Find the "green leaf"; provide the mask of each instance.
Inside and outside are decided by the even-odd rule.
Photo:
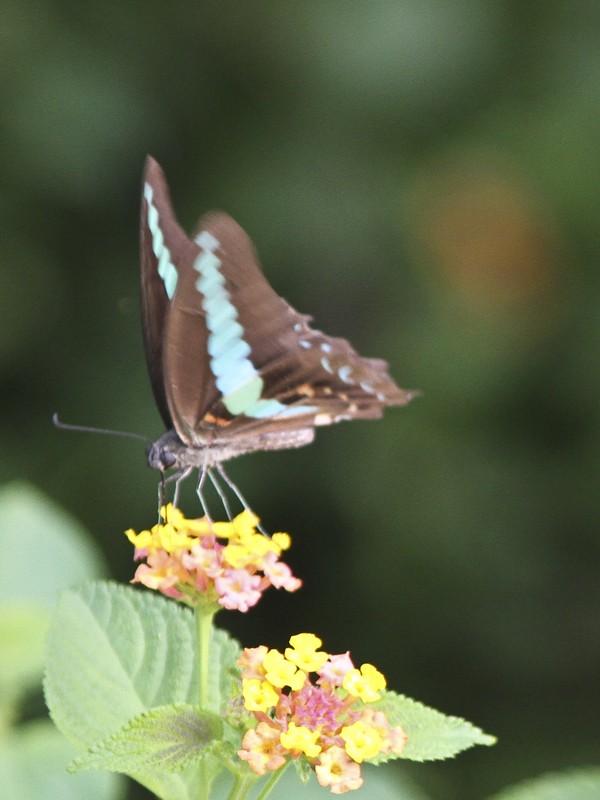
[[[558,773],[552,773],[527,781],[518,784],[490,797],[489,800],[567,800],[597,800],[600,796],[600,768],[595,767],[579,768],[568,772]]]
[[[58,591],[98,576],[106,570],[101,553],[84,527],[34,487],[22,482],[12,482],[0,488],[0,547],[3,563],[11,565],[11,569],[4,571],[0,589],[0,602],[22,600],[29,604],[36,603],[46,610],[54,605]]]
[[[69,769],[74,772],[89,769],[103,769],[127,773],[142,772],[149,768],[158,770],[175,771],[181,770],[190,763],[204,756],[211,745],[218,741],[222,734],[223,724],[220,718],[212,713],[199,711],[191,705],[181,704],[176,706],[166,706],[154,709],[133,719],[123,728],[103,742],[88,749],[85,755],[74,760]]]
[[[196,650],[196,630],[193,610],[153,593],[107,582],[98,582],[62,594],[49,630],[45,687],[46,700],[54,722],[76,747],[80,754],[112,737],[134,719],[157,707],[179,704],[195,705],[197,701]],[[170,773],[154,768],[126,772],[162,798],[173,800],[190,800],[199,796],[202,782],[212,780],[220,768],[214,756],[206,756],[199,766],[194,764],[178,773]],[[212,711],[218,712],[230,696],[232,668],[240,652],[239,646],[223,631],[213,630],[210,665],[209,690]]]
[[[0,706],[0,716],[8,715],[12,704],[8,699],[12,697],[16,701],[25,691],[39,685],[43,668],[44,641],[50,618],[50,612],[34,604],[28,605],[24,602],[5,603],[0,606]]]
[[[103,565],[100,555],[86,531],[73,519],[38,491],[25,483],[15,482],[0,488],[0,550],[3,560],[11,569],[4,569],[0,592],[0,719],[8,720],[15,716],[18,702],[23,693],[38,684],[42,678],[44,641],[57,591],[73,584],[98,575]]]
[[[126,791],[125,782],[122,777],[108,772],[104,773],[91,772],[74,776],[66,772],[65,765],[73,756],[73,748],[49,720],[24,724],[14,729],[10,736],[0,739],[0,793],[2,797],[18,800],[79,800],[117,800],[124,798]]]
[[[477,727],[459,717],[447,716],[408,697],[389,691],[371,707],[384,711],[388,720],[392,726],[400,725],[408,737],[408,741],[400,757],[408,760],[421,761],[437,760],[450,758],[462,751],[476,745],[493,745],[496,741],[495,737],[486,734]],[[388,760],[390,756],[373,759],[373,764]]]

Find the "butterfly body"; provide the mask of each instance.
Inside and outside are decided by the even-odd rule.
[[[148,448],[148,465],[163,471],[172,467],[180,469],[192,468],[207,469],[240,455],[259,450],[264,451],[300,447],[311,443],[314,438],[314,431],[310,428],[274,433],[276,434],[262,433],[228,438],[209,432],[202,438],[198,437],[191,446],[182,442],[174,429],[169,430]]]
[[[164,174],[157,163],[148,156],[144,175],[141,221],[141,269],[144,340],[149,371],[157,405],[168,431],[148,449],[149,465],[158,469],[198,467],[205,469],[247,452],[301,447],[313,441],[315,427],[347,419],[380,417],[386,405],[406,405],[415,394],[399,388],[389,376],[385,361],[360,357],[346,340],[330,337],[310,327],[310,317],[298,313],[273,290],[261,271],[250,239],[236,222],[223,212],[212,212],[202,218],[193,236],[189,238],[176,222]]]

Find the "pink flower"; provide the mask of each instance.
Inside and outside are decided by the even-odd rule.
[[[262,569],[271,584],[276,588],[283,588],[290,592],[295,591],[302,586],[302,581],[293,575],[290,567],[286,564],[279,561],[277,556],[274,552],[270,552],[263,558],[262,565]]]
[[[243,679],[264,679],[265,671],[262,665],[264,658],[268,651],[268,649],[264,644],[254,648],[245,648],[242,653],[237,662],[241,669]]]
[[[337,655],[330,655],[328,661],[318,670],[319,678],[316,682],[321,685],[327,682],[330,686],[337,687],[342,685],[344,677],[350,670],[354,669],[354,665],[350,657],[349,650],[346,653]]]
[[[242,743],[242,748],[238,752],[238,756],[243,760],[247,761],[251,769],[259,775],[263,775],[268,771],[274,771],[280,768],[286,761],[286,752],[280,744],[281,730],[266,722],[260,722],[255,729],[248,730],[244,736]]]
[[[312,730],[319,728],[333,736],[340,726],[339,718],[346,712],[347,705],[343,698],[329,691],[306,682],[300,691],[293,694],[291,713],[293,717],[299,724],[307,727]]]
[[[363,784],[360,765],[351,760],[342,747],[333,746],[320,754],[318,762],[315,766],[315,772],[320,786],[329,787],[332,794],[340,794],[360,788]]]
[[[236,609],[245,612],[259,601],[261,594],[259,590],[261,580],[259,576],[251,575],[243,569],[227,570],[224,575],[215,578],[215,588],[218,595],[218,603],[223,607],[231,610]]]
[[[132,582],[139,582],[151,589],[155,589],[168,596],[179,598],[182,594],[175,588],[178,583],[189,580],[189,575],[178,560],[164,551],[158,551],[149,556],[146,564],[140,564],[137,568]]]
[[[223,569],[219,551],[209,546],[210,543],[205,540],[193,546],[190,550],[183,553],[181,559],[184,566],[190,571],[197,570],[201,570],[208,577],[213,578],[222,573]]]

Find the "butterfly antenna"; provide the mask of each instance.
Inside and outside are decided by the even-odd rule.
[[[240,502],[244,509],[248,511],[256,517],[256,515],[237,486],[228,475],[225,471],[221,463],[216,466],[219,474],[223,480],[235,495]],[[270,538],[267,532],[259,522],[256,528],[265,536]]]
[[[208,475],[222,503],[227,515],[229,521],[231,521],[233,518],[230,506],[227,498],[224,491],[219,482],[215,474],[213,469],[208,469]]]
[[[52,422],[57,429],[71,431],[98,434],[115,436],[134,439],[143,441],[148,444],[152,441],[145,436],[132,432],[122,431],[70,424],[62,422],[59,418],[58,413],[54,413],[52,417]]]

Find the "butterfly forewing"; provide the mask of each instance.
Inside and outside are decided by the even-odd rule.
[[[200,296],[194,286],[198,275],[192,268],[200,250],[178,224],[174,214],[164,173],[156,162],[149,157],[145,168],[142,204],[142,304],[144,335],[149,371],[158,407],[168,427],[174,426],[182,441],[189,443],[193,440],[193,430],[208,408],[218,396],[210,370],[207,349],[207,332]]]
[[[162,170],[152,158],[148,157],[145,166],[142,189],[140,245],[141,253],[141,289],[143,334],[148,368],[157,406],[167,427],[173,426],[167,400],[164,366],[165,333],[172,300],[179,280],[178,267],[192,248],[188,238],[177,222],[172,209],[168,187]]]

